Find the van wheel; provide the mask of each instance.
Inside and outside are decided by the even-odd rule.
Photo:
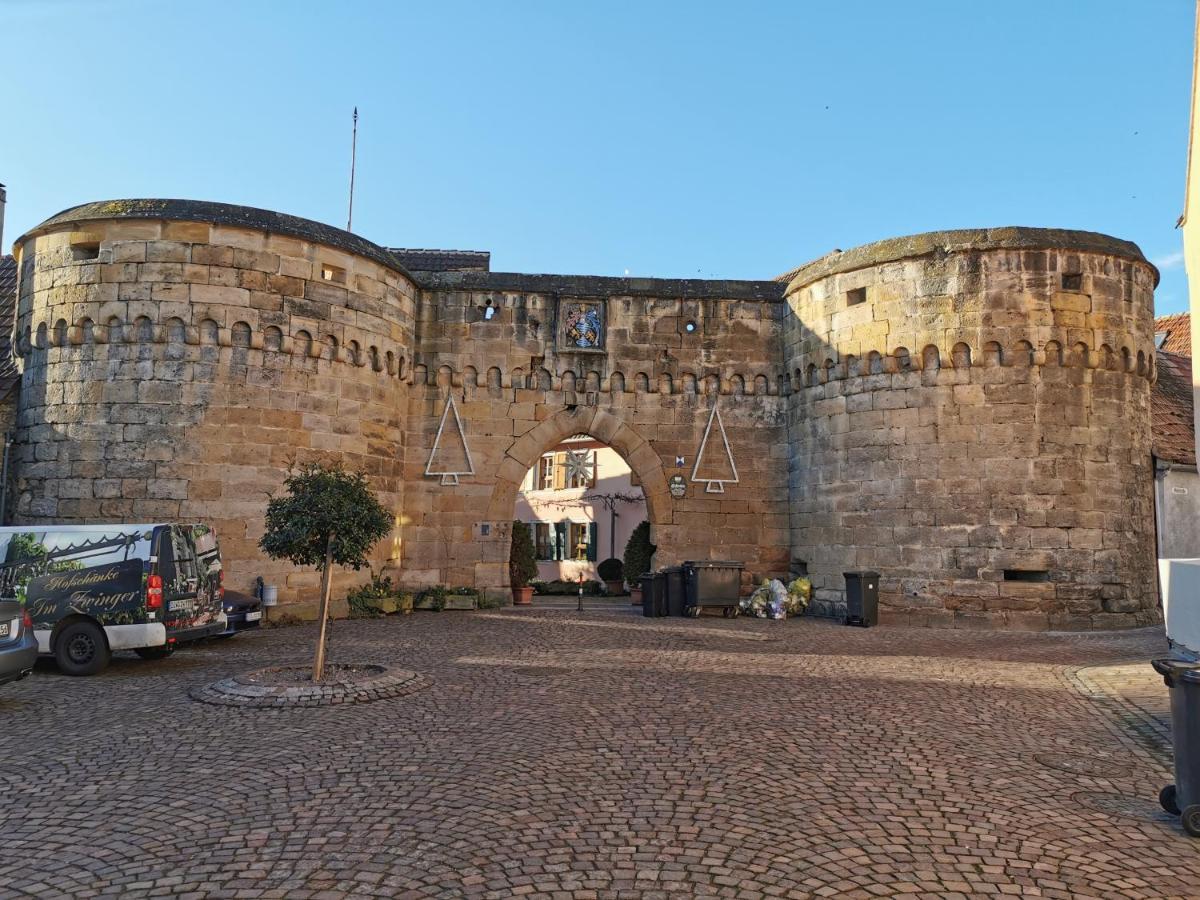
[[[173,645],[161,645],[163,646],[135,648],[135,653],[141,658],[147,660],[159,660],[164,659],[172,655],[175,649]]]
[[[59,670],[68,676],[86,676],[100,673],[108,664],[112,656],[102,629],[92,622],[78,621],[68,625],[57,635],[54,653]]]

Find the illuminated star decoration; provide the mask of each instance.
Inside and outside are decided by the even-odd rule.
[[[571,485],[585,486],[591,481],[591,468],[590,453],[585,451],[581,452],[567,451],[564,461],[567,483]]]

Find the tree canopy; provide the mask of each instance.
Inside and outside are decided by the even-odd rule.
[[[392,517],[376,498],[363,474],[345,471],[340,465],[326,466],[310,463],[291,470],[284,483],[285,494],[269,499],[266,515],[266,530],[259,542],[260,548],[271,558],[288,560],[296,565],[324,569],[327,547],[330,551],[333,564],[358,570],[367,564],[367,557],[372,547],[391,531]]]

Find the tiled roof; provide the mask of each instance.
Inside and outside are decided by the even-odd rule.
[[[15,316],[17,279],[17,265],[14,257],[10,255],[0,256],[0,398],[6,396],[20,377],[12,353],[11,340]]]
[[[1155,318],[1156,347],[1169,353],[1191,356],[1190,337],[1190,316],[1187,312]],[[1165,340],[1160,344],[1157,339],[1159,334],[1165,334]]]
[[[486,272],[490,271],[490,251],[450,250],[397,248],[388,248],[389,252],[395,256],[407,270],[418,272],[434,272],[465,271]]]
[[[1194,414],[1190,356],[1161,351],[1156,354],[1158,377],[1152,388],[1151,404],[1152,420],[1152,452],[1158,459],[1181,465],[1196,466],[1194,427]]]

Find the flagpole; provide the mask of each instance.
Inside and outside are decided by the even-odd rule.
[[[352,230],[353,201],[354,192],[356,157],[356,141],[358,116],[357,107],[355,106],[353,112],[352,145],[352,154],[350,180],[349,203],[347,231]]]

